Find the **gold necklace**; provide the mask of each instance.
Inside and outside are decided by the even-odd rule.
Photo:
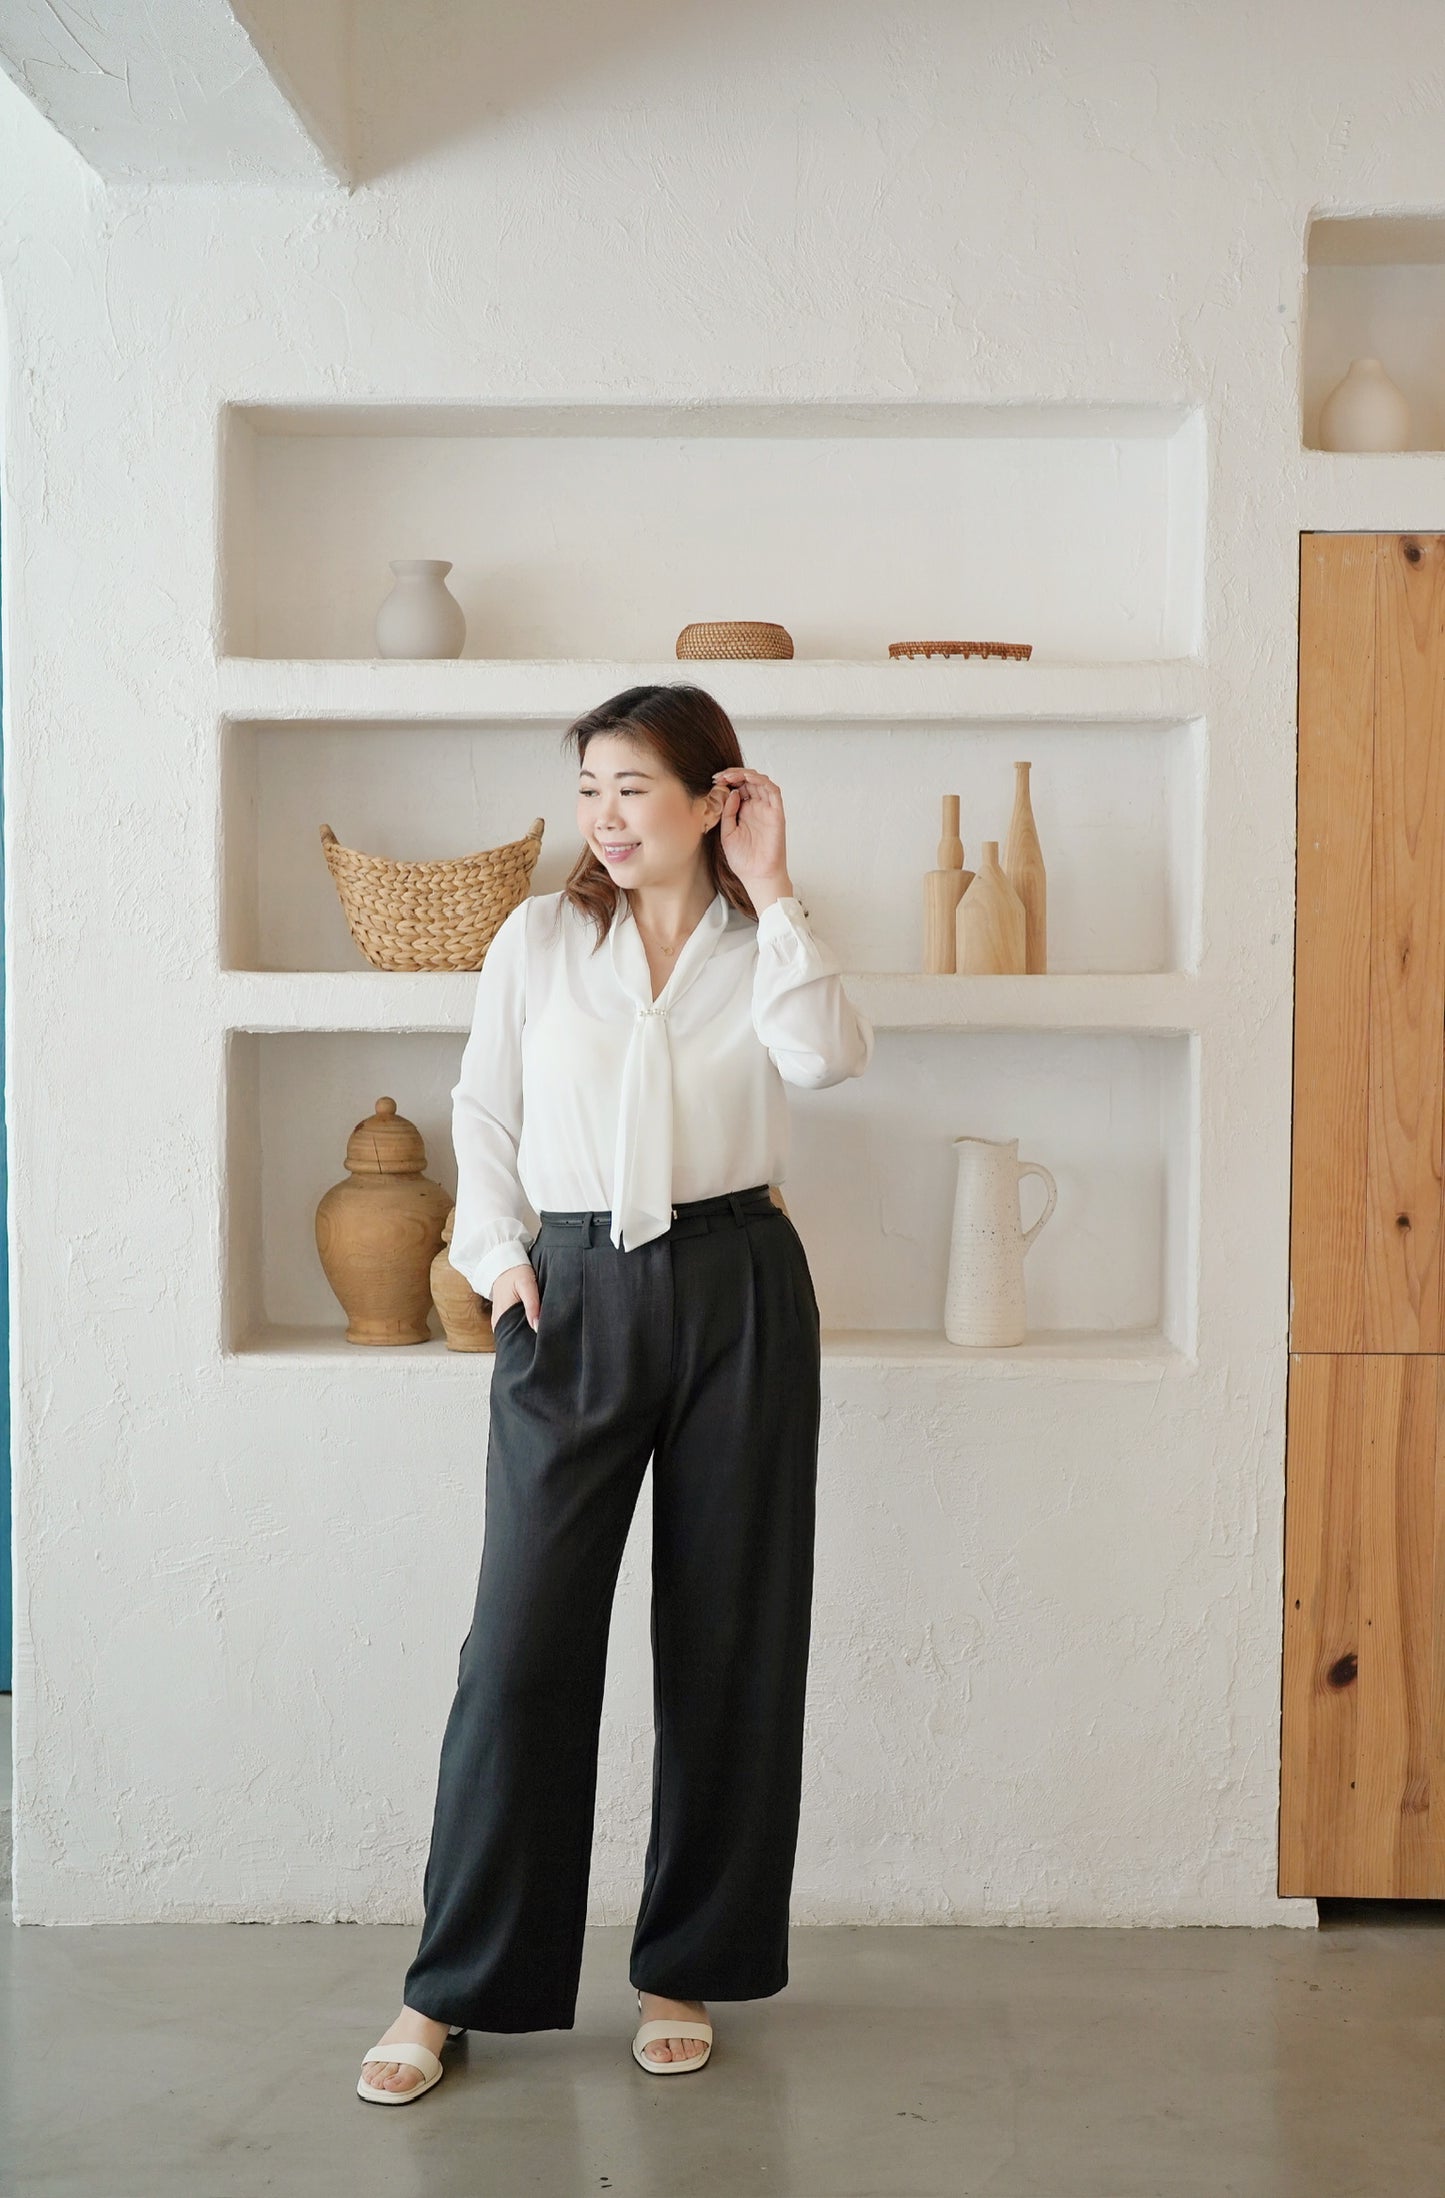
[[[681,940],[673,944],[665,944],[655,938],[639,924],[638,928],[642,935],[645,944],[655,950],[669,955],[678,951],[680,946],[686,940]]]
[[[633,919],[646,945],[669,955],[677,952],[692,934],[691,930],[680,939],[672,944],[667,944],[658,939],[641,923],[634,905],[632,909]],[[691,929],[696,929],[696,923]]]

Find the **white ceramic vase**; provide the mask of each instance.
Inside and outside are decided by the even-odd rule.
[[[1319,439],[1325,450],[1375,452],[1409,448],[1410,412],[1406,398],[1376,357],[1355,358],[1343,379],[1327,394],[1320,412]]]
[[[379,655],[389,658],[459,658],[466,634],[465,614],[444,583],[452,561],[437,559],[405,559],[389,563],[395,583],[378,610],[375,622],[375,637]]]
[[[950,1141],[957,1153],[957,1175],[943,1328],[948,1341],[962,1345],[1014,1346],[1027,1340],[1024,1270],[1024,1255],[1054,1210],[1058,1190],[1050,1171],[1039,1163],[1018,1161],[1018,1139],[999,1141],[963,1135]],[[1030,1173],[1044,1179],[1048,1193],[1043,1212],[1027,1232],[1021,1228],[1019,1184]]]

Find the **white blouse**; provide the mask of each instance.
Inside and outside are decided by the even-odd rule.
[[[816,936],[797,897],[778,897],[755,922],[718,893],[685,942],[656,1002],[644,947],[627,893],[601,946],[594,925],[559,892],[524,898],[497,927],[478,977],[472,1025],[451,1099],[458,1187],[449,1258],[485,1298],[504,1269],[527,1262],[543,1209],[612,1210],[612,1243],[629,1251],[669,1228],[672,1204],[784,1179],[789,1125],[784,1082],[818,1089],[863,1073],[874,1053],[874,1030],[845,994],[835,955]]]

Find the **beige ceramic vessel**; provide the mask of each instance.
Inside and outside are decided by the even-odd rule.
[[[1040,1163],[1018,1160],[1018,1139],[994,1140],[960,1134],[951,1141],[958,1159],[943,1329],[948,1340],[963,1346],[1015,1346],[1027,1341],[1024,1257],[1055,1208],[1057,1189],[1052,1173]],[[1036,1221],[1025,1232],[1020,1217],[1020,1182],[1026,1175],[1037,1175],[1046,1186],[1046,1204]]]

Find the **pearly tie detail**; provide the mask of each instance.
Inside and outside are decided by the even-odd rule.
[[[613,1175],[611,1242],[629,1251],[667,1231],[672,1218],[673,1119],[673,1074],[668,1019],[672,1007],[703,967],[727,922],[728,907],[720,892],[685,944],[664,990],[667,997],[653,1002],[645,954],[629,909],[626,921],[612,926],[611,943],[613,967],[636,1010],[622,1069]]]

